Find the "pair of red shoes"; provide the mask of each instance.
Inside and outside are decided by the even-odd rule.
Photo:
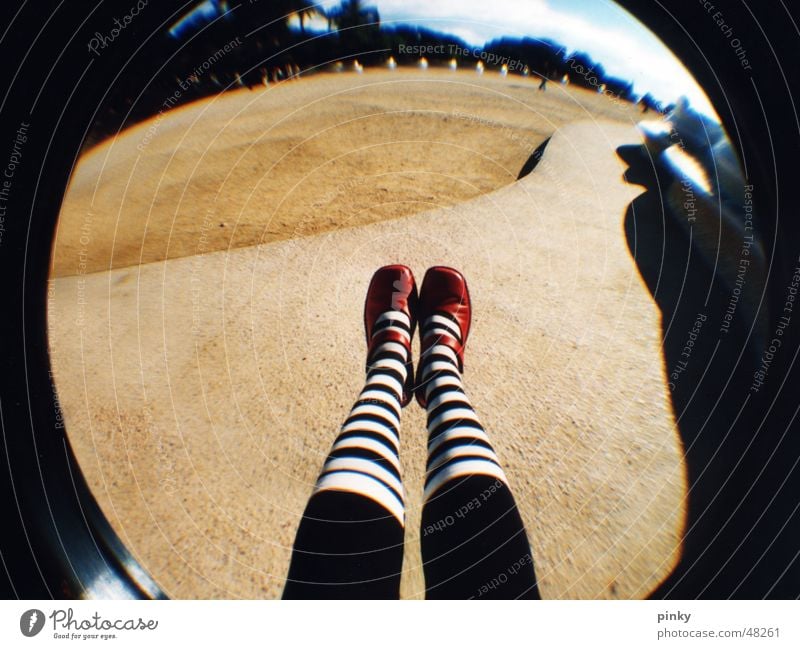
[[[376,348],[386,342],[397,342],[406,347],[411,359],[411,342],[416,324],[419,323],[421,332],[429,332],[422,338],[421,351],[422,358],[434,344],[447,346],[455,352],[459,367],[463,371],[464,350],[469,332],[471,320],[471,306],[466,280],[457,270],[442,266],[430,267],[425,275],[419,295],[411,268],[403,265],[389,265],[381,268],[374,274],[367,292],[364,315],[368,352],[368,364]],[[373,336],[379,317],[388,311],[400,311],[408,317],[410,324],[410,334],[408,338],[392,327],[384,327]],[[417,400],[423,408],[426,404],[424,386],[415,384],[413,366],[409,360],[407,378],[401,401],[402,406],[407,405],[415,391]]]

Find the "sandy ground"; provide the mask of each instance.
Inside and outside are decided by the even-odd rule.
[[[475,311],[466,367],[467,388],[504,465],[528,530],[544,598],[628,598],[645,596],[667,575],[679,557],[686,473],[664,376],[660,315],[628,250],[622,226],[626,206],[640,189],[624,183],[616,147],[641,141],[629,120],[578,121],[558,127],[540,165],[527,178],[512,182],[531,150],[513,139],[504,119],[513,120],[533,146],[555,130],[545,114],[571,111],[587,117],[572,99],[587,93],[538,93],[526,86],[527,107],[497,90],[522,84],[521,80],[465,78],[457,88],[410,79],[392,98],[363,87],[369,75],[340,79],[353,98],[322,101],[318,111],[341,110],[340,119],[427,102],[503,116],[496,125],[432,116],[430,157],[418,142],[413,163],[388,144],[366,158],[357,157],[363,137],[339,144],[352,174],[364,159],[372,175],[330,200],[342,221],[314,226],[308,215],[267,243],[228,250],[231,236],[203,217],[202,178],[227,196],[217,204],[246,221],[256,243],[271,221],[255,209],[289,208],[291,187],[270,198],[266,188],[252,204],[218,178],[243,150],[257,116],[224,123],[244,107],[252,112],[270,92],[241,92],[164,118],[150,147],[172,148],[180,162],[164,181],[106,180],[101,147],[81,163],[60,227],[55,273],[79,262],[80,197],[89,174],[104,172],[99,195],[122,206],[113,247],[115,271],[52,279],[50,290],[50,340],[57,386],[74,449],[103,510],[132,552],[171,597],[279,597],[295,531],[320,466],[363,381],[362,305],[373,269],[387,263],[407,262],[421,278],[427,266],[441,262],[461,268],[470,282]],[[401,451],[408,507],[402,596],[415,599],[425,595],[418,549],[425,435],[423,411],[413,404],[404,413]],[[433,173],[455,177],[454,187],[470,186],[465,195],[438,193],[439,179],[428,186],[431,202],[413,200],[413,209],[383,212],[378,194],[370,214],[347,220],[346,201],[365,201],[383,181],[399,198]],[[203,110],[215,113],[218,136],[207,152],[195,139],[177,144]],[[83,253],[96,262],[113,250],[105,236],[114,230],[96,211],[86,232],[95,246]],[[117,140],[116,174],[132,169],[144,125]],[[288,84],[285,91],[321,98],[340,86],[335,76]],[[270,184],[267,167],[250,175],[231,173],[242,191]],[[425,119],[399,115],[398,133],[410,132]],[[178,200],[182,188],[195,183],[183,196],[195,209],[192,228],[182,229],[193,213]],[[152,193],[163,186],[177,193],[171,202]],[[507,173],[482,178],[500,159]],[[323,174],[304,191],[319,197]],[[326,165],[323,150],[307,169]],[[539,130],[525,130],[527,111]],[[134,265],[139,257],[169,261]],[[457,141],[464,157],[449,153]],[[424,89],[416,100],[408,88]],[[295,171],[283,169],[285,183]]]
[[[65,200],[54,249],[54,276],[64,276],[292,238],[408,215],[433,208],[453,205],[513,182],[536,147],[560,126],[582,119],[602,117],[630,122],[641,116],[635,107],[579,89],[550,84],[547,92],[539,92],[531,79],[438,70],[382,72],[368,71],[363,74],[328,74],[251,91],[245,89],[179,109],[126,131],[124,135],[94,148],[79,161]]]

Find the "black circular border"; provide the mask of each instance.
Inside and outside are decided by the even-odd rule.
[[[0,591],[7,598],[74,598],[87,596],[159,598],[165,595],[129,554],[104,517],[84,481],[57,417],[47,349],[46,300],[51,242],[63,195],[94,109],[120,61],[125,61],[154,29],[189,2],[155,2],[115,43],[116,55],[93,60],[85,46],[98,25],[108,25],[121,7],[111,1],[79,8],[75,3],[41,1],[4,5],[2,48],[6,81],[0,112],[3,144],[11,144],[20,125],[29,124],[22,161],[15,172],[0,233],[3,369],[0,396],[0,497],[2,504]],[[756,198],[764,240],[774,244],[767,290],[772,329],[800,252],[800,207],[798,199],[800,136],[797,95],[800,87],[798,8],[781,1],[716,0],[715,4],[747,48],[752,71],[744,70],[738,58],[720,41],[719,28],[702,0],[619,0],[622,5],[654,31],[683,62],[709,94],[747,167],[749,182],[758,188]],[[733,470],[733,459],[744,459],[699,526],[686,540],[680,563],[653,598],[800,597],[800,565],[797,541],[800,536],[800,468],[796,355],[800,346],[797,320],[784,337],[784,352],[770,369],[772,390],[758,399],[736,425],[715,471]],[[740,451],[756,434],[759,440],[743,456]]]

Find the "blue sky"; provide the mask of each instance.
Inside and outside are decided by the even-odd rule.
[[[495,37],[504,35],[548,38],[561,43],[569,49],[586,51],[596,60],[602,63],[609,74],[634,81],[636,93],[650,92],[668,104],[684,94],[696,110],[714,116],[713,110],[704,93],[684,67],[656,36],[611,0],[457,0],[367,0],[364,4],[377,6],[384,24],[394,21],[415,24],[454,34],[474,45],[481,45]],[[338,0],[322,0],[321,5],[326,8],[340,4]]]

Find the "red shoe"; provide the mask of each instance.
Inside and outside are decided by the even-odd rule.
[[[463,371],[464,352],[471,324],[471,303],[466,281],[462,274],[453,268],[438,266],[427,269],[420,292],[419,305],[417,309],[421,340],[421,360],[434,344],[446,345],[456,353],[459,371]],[[415,388],[417,401],[422,407],[426,407],[425,386],[421,384]],[[422,332],[435,320],[436,328],[426,335]]]
[[[367,357],[367,371],[370,365],[375,348],[386,342],[394,342],[402,344],[408,350],[407,377],[400,404],[405,407],[411,399],[414,389],[414,378],[411,348],[411,342],[416,324],[416,313],[418,298],[417,288],[412,271],[405,265],[389,265],[378,269],[373,276],[368,289],[365,302],[364,321],[368,348]],[[389,321],[383,319],[379,324],[378,320],[387,311],[399,311],[407,317],[408,323],[399,320]],[[408,338],[397,329],[408,329]],[[386,325],[381,322],[390,322],[391,326]]]

